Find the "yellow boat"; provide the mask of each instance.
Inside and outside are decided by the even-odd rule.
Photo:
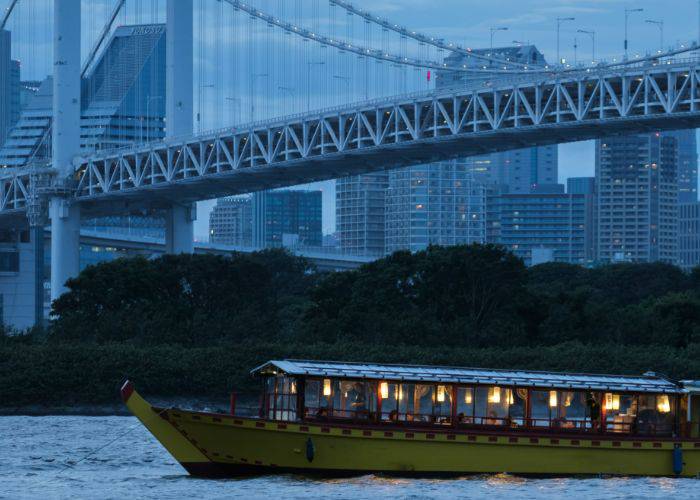
[[[494,370],[448,367],[286,360],[269,362],[251,371],[264,382],[259,414],[254,418],[237,415],[234,403],[229,414],[206,413],[176,408],[151,407],[135,390],[133,382],[125,382],[120,393],[128,408],[190,474],[207,478],[294,472],[335,476],[372,473],[423,476],[480,473],[507,473],[529,475],[630,475],[700,477],[700,383],[690,381],[675,382],[650,372],[640,376],[625,376]]]

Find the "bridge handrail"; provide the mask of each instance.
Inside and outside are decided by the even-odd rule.
[[[618,74],[639,73],[640,69],[650,70],[659,69],[664,69],[691,64],[700,64],[700,58],[684,58],[684,59],[661,62],[654,64],[642,64],[638,66],[626,66],[618,68],[587,68],[575,73],[559,74],[553,71],[551,75],[535,74],[524,74],[507,78],[491,79],[485,78],[476,82],[465,84],[382,97],[345,104],[316,109],[312,111],[295,113],[241,124],[202,131],[196,133],[170,137],[136,145],[102,150],[89,156],[100,158],[116,156],[125,151],[133,151],[137,149],[150,149],[170,146],[232,132],[241,132],[279,125],[305,118],[318,117],[342,111],[350,111],[367,107],[372,107],[383,104],[390,105],[398,103],[402,101],[418,99],[426,97],[449,95],[461,91],[477,90],[480,88],[497,89],[510,86],[517,83],[528,83],[532,84],[568,80],[574,80],[584,77],[589,78],[614,73]]]

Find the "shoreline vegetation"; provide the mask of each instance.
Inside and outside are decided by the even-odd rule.
[[[249,370],[269,359],[298,358],[603,373],[640,374],[651,370],[674,379],[700,378],[700,269],[688,274],[667,264],[618,264],[591,269],[555,263],[526,268],[520,260],[502,248],[489,244],[452,247],[432,247],[419,253],[399,252],[352,272],[318,273],[309,262],[277,249],[230,257],[198,255],[165,256],[157,259],[121,259],[89,267],[68,283],[69,291],[53,303],[51,324],[45,331],[5,332],[0,336],[0,415],[36,415],[59,414],[102,415],[124,414],[117,392],[126,376],[157,403],[228,412],[228,394],[235,389],[241,406],[255,408],[259,382],[249,377]]]

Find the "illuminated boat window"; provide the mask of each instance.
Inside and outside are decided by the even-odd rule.
[[[292,421],[297,419],[297,406],[298,402],[297,393],[297,383],[294,378],[283,376],[276,376],[272,377],[268,377],[265,382],[265,388],[263,404],[263,412],[268,419],[275,420]]]
[[[354,381],[332,380],[332,404],[330,416],[334,418],[360,420],[366,420],[376,414],[377,402],[377,384],[360,381]]]

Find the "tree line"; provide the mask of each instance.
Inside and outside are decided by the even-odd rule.
[[[45,331],[19,335],[0,334],[0,407],[75,402],[86,404],[115,400],[117,384],[126,376],[136,379],[145,392],[163,396],[220,396],[232,388],[251,390],[258,388],[247,370],[271,358],[303,358],[637,374],[651,369],[678,378],[700,378],[700,268],[688,273],[667,264],[618,264],[589,269],[574,265],[551,263],[528,268],[504,248],[488,244],[450,247],[433,247],[414,253],[400,251],[350,272],[320,273],[306,260],[279,249],[231,256],[189,255],[121,259],[88,267],[68,283],[68,292],[53,303],[50,324]]]
[[[669,264],[618,264],[589,269],[574,265],[553,263],[526,268],[521,260],[498,245],[432,247],[416,253],[398,252],[352,271],[319,274],[307,260],[276,249],[230,257],[203,255],[170,255],[151,260],[140,258],[121,259],[89,267],[68,283],[68,292],[54,302],[49,335],[52,340],[104,343],[127,342],[139,345],[173,344],[191,347],[256,340],[311,343],[355,342],[420,346],[503,347],[553,345],[565,342],[659,345],[681,348],[700,341],[700,269],[688,274]]]

